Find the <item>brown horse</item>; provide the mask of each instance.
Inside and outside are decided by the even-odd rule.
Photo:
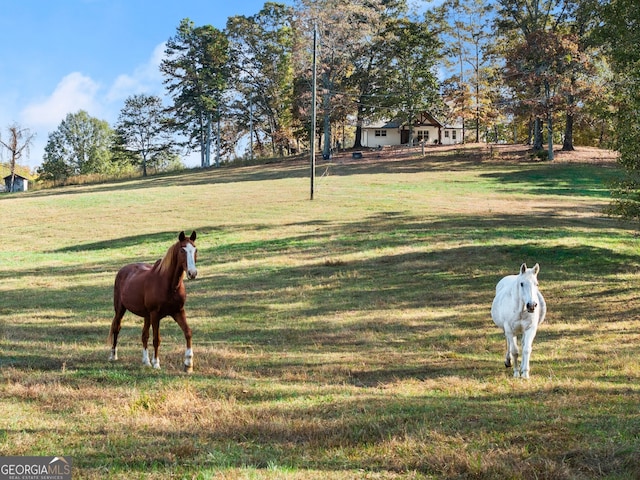
[[[111,326],[109,340],[112,345],[110,360],[117,361],[117,340],[123,317],[127,310],[145,319],[142,334],[143,354],[142,361],[144,365],[160,369],[158,353],[160,342],[159,328],[160,320],[166,316],[171,316],[178,323],[184,334],[186,342],[186,349],[184,359],[184,371],[193,372],[193,352],[191,346],[192,332],[187,323],[184,307],[186,294],[183,278],[186,271],[188,279],[195,279],[197,275],[196,261],[197,257],[197,249],[195,245],[196,234],[194,230],[188,239],[182,231],[176,243],[170,247],[164,257],[153,265],[141,263],[130,264],[121,268],[116,276],[114,287],[114,303],[115,315]],[[150,362],[148,351],[149,328],[153,327],[153,338],[154,354]]]

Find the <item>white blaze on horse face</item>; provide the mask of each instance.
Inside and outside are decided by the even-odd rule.
[[[187,262],[187,277],[190,279],[195,279],[197,275],[197,269],[196,265],[195,256],[197,250],[195,246],[189,243],[183,248],[186,254]]]

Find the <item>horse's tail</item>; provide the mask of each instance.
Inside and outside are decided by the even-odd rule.
[[[114,317],[112,321],[109,333],[107,340],[108,344],[113,347],[114,340],[116,339],[120,331],[122,320],[126,310],[122,305],[120,308],[116,307]]]
[[[112,323],[109,334],[106,340],[108,346],[112,346],[113,344],[114,329],[113,322]]]
[[[547,311],[547,307],[546,302],[543,296],[539,291],[538,293],[538,301],[540,310],[539,317],[539,324],[543,323],[545,319]]]
[[[110,347],[111,346],[113,345],[114,335],[119,328],[118,327],[118,323],[120,323],[121,319],[121,317],[119,320],[117,315],[115,315],[110,327],[109,334],[107,339],[107,343]]]
[[[113,300],[115,313],[111,325],[107,341],[108,345],[113,346],[114,336],[116,339],[120,330],[122,319],[126,311],[126,310],[120,298],[120,291],[121,275],[118,271],[114,284]]]

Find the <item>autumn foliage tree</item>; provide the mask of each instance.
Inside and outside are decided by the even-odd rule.
[[[551,31],[537,30],[530,33],[512,49],[508,53],[506,60],[505,78],[512,89],[519,93],[522,103],[528,107],[536,119],[546,119],[549,148],[549,153],[552,158],[553,118],[555,112],[564,108],[566,101],[566,91],[571,88],[570,73],[574,68],[580,56],[574,37],[570,34],[564,35]]]
[[[312,33],[315,25],[318,35],[318,107],[323,133],[323,156],[330,156],[333,124],[346,122],[355,112],[361,125],[364,110],[368,109],[370,114],[375,106],[385,108],[388,104],[380,94],[380,87],[394,75],[398,66],[396,52],[391,52],[397,45],[394,38],[397,32],[391,32],[392,38],[386,35],[390,20],[398,21],[406,2],[398,0],[376,0],[345,2],[338,0],[299,0],[300,26],[298,30],[303,36],[298,44],[297,66],[302,78],[298,78],[296,82],[298,88],[311,85],[310,64],[311,56],[305,54],[312,51]],[[395,93],[395,84],[383,92],[385,96]],[[416,53],[404,51],[409,57]],[[306,109],[298,108],[306,113]]]
[[[555,112],[565,113],[565,123],[563,149],[573,150],[573,137],[574,115],[589,98],[590,92],[588,85],[595,71],[591,62],[590,45],[586,40],[593,26],[594,13],[592,0],[577,2],[573,0],[497,0],[500,6],[496,31],[503,37],[502,52],[506,62],[506,83],[516,92],[516,96],[529,111],[534,120],[534,149],[542,149],[542,122],[546,119],[548,132],[549,154],[553,155],[553,117]]]
[[[268,146],[273,155],[282,154],[287,151],[292,134],[293,88],[294,70],[293,63],[293,48],[295,31],[292,8],[281,4],[268,2],[258,14],[249,17],[237,16],[228,19],[226,30],[229,41],[230,57],[230,85],[235,95],[231,106],[238,130],[242,133],[252,135],[250,145],[255,139],[256,147],[262,153]]]

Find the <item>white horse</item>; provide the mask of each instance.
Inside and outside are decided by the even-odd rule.
[[[539,325],[543,323],[546,313],[546,303],[538,288],[537,274],[540,268],[537,262],[533,268],[528,268],[523,262],[518,275],[509,275],[500,280],[496,287],[496,294],[492,304],[491,313],[494,323],[504,331],[507,343],[507,351],[504,364],[508,368],[513,365],[515,377],[529,378],[529,363],[533,342]],[[518,369],[518,354],[517,335],[521,335],[522,357],[520,369]]]

